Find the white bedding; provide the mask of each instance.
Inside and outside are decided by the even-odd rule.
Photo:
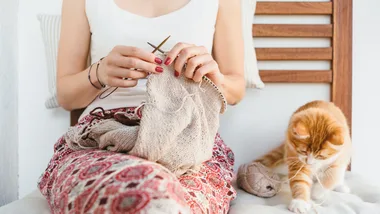
[[[356,174],[348,173],[346,177],[347,184],[351,189],[351,193],[347,194],[332,192],[326,200],[324,205],[320,207],[316,207],[318,214],[380,214],[380,187],[374,186],[369,183]],[[272,198],[266,199],[256,197],[237,188],[238,193],[238,197],[232,202],[229,214],[292,214],[287,209],[287,205],[290,200],[290,194],[289,189],[284,188],[278,195]],[[0,214],[48,214],[49,210],[48,205],[45,200],[39,192],[36,191],[26,197],[0,208]],[[317,213],[312,211],[310,213],[312,214]]]
[[[329,214],[380,214],[380,187],[372,185],[364,179],[359,176],[359,175],[351,173],[347,173],[346,178],[346,184],[351,188],[351,193],[347,194],[335,192],[332,192],[325,197],[324,202],[321,206],[315,206],[316,210],[312,210],[308,213]],[[284,185],[283,190],[274,197],[267,199],[260,198],[247,193],[240,189],[237,189],[238,193],[238,197],[231,204],[231,208],[229,214],[291,214],[292,212],[288,211],[287,206],[291,198],[289,187]],[[236,187],[236,183],[234,183],[235,189]]]

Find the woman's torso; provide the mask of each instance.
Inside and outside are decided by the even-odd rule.
[[[165,51],[169,51],[177,42],[183,42],[206,47],[211,54],[215,27],[219,4],[219,0],[191,0],[183,6],[178,9],[168,13],[151,18],[143,15],[138,15],[120,7],[123,7],[113,0],[86,0],[86,14],[89,22],[91,33],[91,47],[90,54],[92,63],[96,62],[101,58],[105,56],[117,45],[133,46],[150,51],[154,50],[147,42],[157,45],[170,35],[170,39],[160,48]],[[137,87],[130,88],[119,88],[109,96],[104,99],[97,98],[86,108],[81,117],[87,115],[90,111],[96,107],[101,107],[108,109],[132,106],[137,106],[144,102],[146,97],[146,79],[139,80]]]

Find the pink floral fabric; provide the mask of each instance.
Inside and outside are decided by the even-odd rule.
[[[96,214],[109,213],[158,213],[168,213],[223,214],[228,212],[230,203],[236,196],[236,192],[231,184],[233,176],[234,155],[230,148],[226,146],[218,134],[215,138],[215,144],[213,150],[213,157],[202,165],[200,172],[182,176],[177,179],[171,172],[161,165],[136,157],[120,153],[116,153],[103,150],[88,150],[74,151],[69,148],[62,137],[54,146],[54,154],[38,183],[38,187],[49,203],[52,213],[92,213]],[[120,112],[141,118],[141,111],[134,108],[125,108],[108,111],[109,115]],[[95,117],[89,114],[79,122],[76,126],[85,126]]]

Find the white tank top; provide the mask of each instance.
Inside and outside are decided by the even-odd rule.
[[[157,45],[170,35],[170,38],[160,49],[168,52],[177,42],[183,42],[206,47],[211,54],[212,49],[215,27],[219,4],[219,0],[191,0],[183,7],[171,13],[152,18],[137,15],[122,9],[112,0],[86,0],[86,12],[89,23],[91,34],[91,63],[97,62],[101,58],[107,55],[115,46],[120,45],[133,46],[150,51],[154,49],[146,43],[148,42]],[[87,114],[96,107],[101,107],[105,109],[139,106],[146,98],[146,79],[139,80],[138,85],[132,88],[119,88],[109,96],[103,99],[96,98],[85,110],[81,116],[81,118]],[[106,96],[111,89],[105,93]]]

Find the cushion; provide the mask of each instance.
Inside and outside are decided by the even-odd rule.
[[[38,190],[33,191],[33,192],[19,200],[17,200],[4,206],[0,207],[0,214],[51,214],[50,209],[46,199],[43,196]]]
[[[45,108],[57,108],[59,105],[56,96],[56,80],[57,58],[58,46],[60,33],[61,17],[60,15],[39,14],[38,18],[40,25],[45,51],[47,67],[48,83],[49,96],[45,102]],[[241,0],[242,17],[244,46],[244,65],[246,81],[246,86],[250,88],[263,88],[264,84],[260,79],[257,63],[256,53],[254,48],[254,44],[252,36],[252,27],[256,5],[256,0]]]
[[[60,33],[61,17],[60,15],[56,15],[38,14],[38,18],[40,25],[45,52],[46,58],[47,67],[48,85],[49,95],[45,102],[45,108],[55,108],[59,107],[59,105],[56,96],[56,80],[57,58],[58,46]]]
[[[322,205],[315,205],[316,210],[312,210],[308,213],[317,214],[354,214],[358,213],[369,214],[380,214],[380,186],[373,185],[368,180],[356,173],[351,172],[347,172],[345,178],[346,185],[351,189],[351,193],[346,193],[332,192],[324,197],[324,201],[320,202]],[[291,199],[291,195],[289,185],[284,185],[283,189],[275,196],[268,199],[257,197],[242,190],[237,188],[236,182],[235,180],[233,185],[237,190],[237,198],[233,201],[231,203],[229,214],[254,214],[258,213],[263,214],[291,214],[287,207]]]
[[[263,88],[264,84],[261,79],[259,73],[256,54],[255,50],[254,41],[252,35],[252,27],[256,6],[257,0],[241,0],[242,25],[243,29],[244,49],[244,65],[245,71],[246,87],[251,88]]]

